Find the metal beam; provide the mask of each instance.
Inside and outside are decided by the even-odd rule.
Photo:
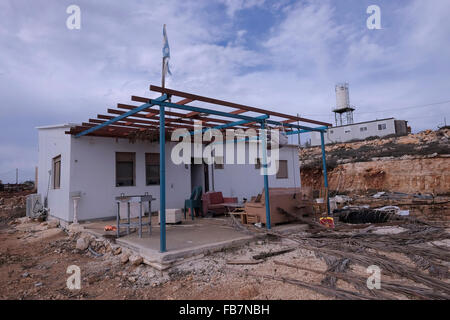
[[[171,95],[209,103],[219,105],[231,107],[233,108],[256,112],[289,119],[316,124],[318,125],[331,126],[331,124],[319,121],[298,117],[278,112],[271,111],[253,107],[230,102],[212,98],[197,95],[157,86],[151,85],[149,90]]]
[[[142,105],[123,114],[116,117],[115,118],[98,125],[75,135],[76,138],[86,135],[116,122],[125,118],[129,116],[137,113],[152,106],[152,104],[150,103],[146,103]],[[167,99],[167,95],[163,93],[163,95],[156,99],[151,101],[163,101]]]
[[[160,252],[166,252],[166,191],[165,184],[166,180],[165,173],[165,109],[162,105],[160,108]]]
[[[269,195],[269,184],[268,180],[267,163],[267,131],[263,132],[262,146],[263,156],[263,164],[264,184],[265,196],[266,218],[266,228],[270,230],[271,228],[270,204]],[[265,123],[261,121],[261,129],[264,130],[265,128]]]
[[[261,122],[257,117],[253,117],[235,114],[203,108],[186,105],[178,105],[178,104],[150,99],[150,103],[157,105],[162,106],[180,109],[190,111],[205,113],[213,114],[225,117],[229,117],[239,119],[247,120],[251,120],[251,122]],[[279,121],[271,120],[266,120],[266,123],[274,124],[275,125],[287,127],[321,132],[323,129],[312,128],[310,127],[288,123],[284,123]]]
[[[327,131],[328,127],[324,126],[320,127],[318,127],[312,128],[315,130],[308,129],[304,129],[286,132],[286,135],[292,135],[301,133],[305,133],[313,131],[317,131],[322,132]]]
[[[204,108],[196,107],[185,105],[180,105],[173,103],[161,101],[159,101],[151,99],[149,103],[158,105],[162,107],[166,107],[175,108],[183,110],[192,111],[203,113],[215,114],[220,116],[251,121],[260,121],[255,117],[245,116],[243,115],[233,114],[226,112],[218,111]]]
[[[330,206],[328,188],[328,180],[327,176],[326,159],[325,149],[324,136],[324,132],[322,131],[320,132],[321,140],[322,159],[323,169],[324,185],[325,189],[325,193],[327,204],[327,214],[329,217],[330,213]]]

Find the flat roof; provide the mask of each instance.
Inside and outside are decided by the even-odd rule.
[[[57,124],[53,125],[41,126],[35,127],[35,129],[46,129],[63,128],[75,127],[79,124],[71,123],[66,123],[64,124]]]
[[[393,117],[389,118],[379,119],[367,121],[344,125],[331,127],[329,129],[344,127],[352,126],[357,125],[368,123],[381,121],[392,120],[392,119],[395,120],[395,118]],[[401,121],[407,121],[405,120],[398,120]]]

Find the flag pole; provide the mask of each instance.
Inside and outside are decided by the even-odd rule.
[[[160,114],[159,121],[160,129],[159,133],[160,137],[159,141],[160,145],[160,252],[166,252],[167,248],[166,247],[166,191],[165,184],[166,180],[165,169],[165,107],[160,105]],[[166,87],[165,86],[165,58],[163,52],[162,63],[162,88]],[[165,23],[162,29],[165,30]]]
[[[162,62],[162,77],[161,84],[162,88],[165,88],[165,58],[163,53]],[[165,30],[166,25],[164,23],[163,27]]]

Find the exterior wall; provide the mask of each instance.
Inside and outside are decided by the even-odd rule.
[[[38,193],[45,197],[47,190],[48,172],[52,167],[52,159],[61,154],[61,188],[56,190],[51,187],[49,191],[48,204],[51,215],[68,222],[73,221],[73,202],[71,195],[78,192],[82,195],[78,203],[78,221],[115,217],[117,208],[115,197],[122,194],[133,195],[143,194],[147,192],[157,199],[152,204],[152,211],[159,209],[160,185],[145,186],[145,152],[159,153],[159,143],[137,142],[133,144],[126,139],[120,139],[84,136],[78,139],[64,133],[69,127],[65,126],[56,128],[43,128],[39,130],[39,164]],[[213,165],[209,165],[209,190],[213,190],[213,173],[214,175],[214,190],[222,191],[224,196],[238,196],[240,201],[245,197],[249,199],[261,192],[264,186],[263,177],[254,164],[225,164],[223,169],[212,169]],[[191,165],[175,165],[171,160],[171,151],[176,142],[169,142],[166,146],[166,194],[167,208],[183,208],[184,200],[189,198],[191,191]],[[286,146],[280,149],[280,160],[288,160],[288,179],[277,179],[275,175],[269,176],[269,187],[300,187],[300,176],[298,156],[298,150],[296,146]],[[115,152],[136,152],[136,161],[135,186],[116,187]],[[246,150],[246,162],[248,163],[248,144]]]
[[[159,143],[153,143],[137,142],[133,144],[126,139],[118,139],[99,137],[86,137],[77,138],[71,137],[72,143],[72,152],[71,159],[72,169],[70,173],[71,187],[70,192],[81,192],[81,197],[78,204],[78,221],[97,218],[112,217],[116,215],[117,209],[115,198],[123,193],[129,195],[151,194],[157,200],[152,202],[152,211],[159,210],[160,185],[145,186],[145,152],[159,153]],[[189,198],[191,188],[190,183],[190,170],[183,165],[175,165],[170,161],[166,161],[166,208],[178,208],[183,207],[185,199]],[[116,187],[115,152],[136,152],[136,161],[135,186]],[[170,159],[171,149],[169,142],[166,146],[166,159]],[[70,206],[70,222],[73,217],[73,206]]]
[[[224,164],[224,169],[214,169],[214,190],[223,192],[223,196],[230,197],[238,197],[241,202],[244,197],[250,200],[251,196],[255,196],[263,190],[264,186],[264,177],[260,174],[260,170],[255,168],[255,164]],[[288,179],[277,179],[275,175],[269,175],[269,188],[274,187],[301,187],[298,153],[297,146],[285,146],[279,150],[279,156],[280,160],[288,160]],[[210,168],[210,186],[212,183],[212,171]],[[246,151],[248,156],[248,145]],[[227,154],[224,151],[224,156]]]
[[[347,142],[351,140],[358,139],[365,139],[372,136],[380,136],[380,137],[397,133],[395,123],[394,117],[389,119],[377,120],[369,122],[357,123],[349,125],[334,127],[329,128],[325,136],[325,144],[340,142]],[[316,132],[311,132],[311,145],[316,146],[321,144],[320,133]],[[386,124],[386,129],[382,130],[378,130],[378,124]],[[365,127],[368,129],[365,131],[360,131],[360,127]]]
[[[38,134],[39,147],[38,148],[38,178],[37,193],[41,194],[43,202],[48,193],[48,206],[50,209],[50,215],[66,221],[69,219],[69,201],[70,179],[70,147],[71,137],[64,133],[70,126],[56,126],[52,127],[39,129]],[[61,172],[60,189],[53,189],[53,181],[48,172],[52,170],[52,159],[61,154]]]

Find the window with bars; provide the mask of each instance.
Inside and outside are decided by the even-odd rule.
[[[160,183],[160,154],[158,153],[147,153],[145,154],[146,176],[146,185],[159,185]]]
[[[116,187],[127,186],[135,186],[135,152],[116,152]]]
[[[58,157],[53,158],[52,162],[53,182],[53,188],[56,189],[60,189],[61,171],[61,155],[57,156]]]

